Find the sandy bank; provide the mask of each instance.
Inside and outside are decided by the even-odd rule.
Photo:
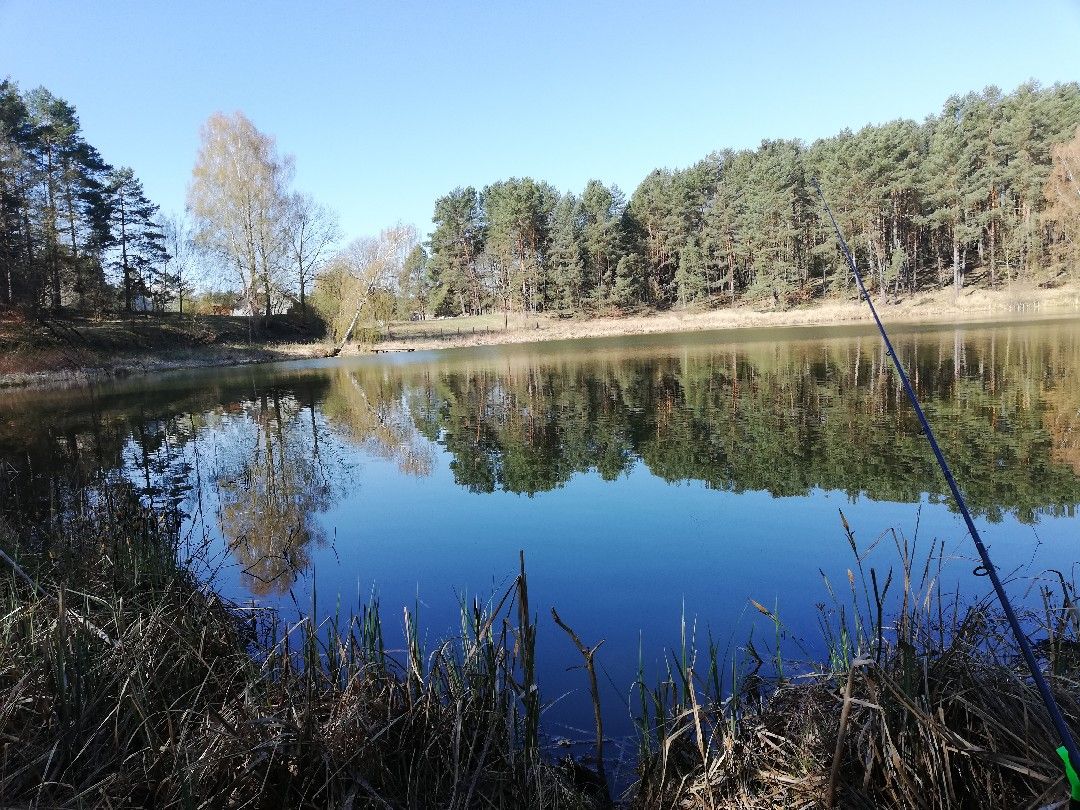
[[[349,344],[342,355],[370,354],[374,351],[407,351],[630,335],[688,332],[753,327],[827,326],[871,321],[867,306],[859,300],[821,303],[783,310],[746,305],[710,310],[684,310],[614,317],[566,318],[550,315],[511,315],[505,328],[502,314],[393,324],[388,338],[373,346]],[[229,366],[326,357],[331,347],[320,341],[245,345],[235,344],[169,348],[155,347],[142,351],[129,350],[81,359],[67,356],[54,365],[49,360],[49,349],[41,349],[13,362],[0,376],[0,388],[80,386],[103,380],[182,369]],[[921,294],[899,302],[875,301],[885,324],[974,322],[1013,316],[1040,317],[1080,313],[1080,283],[1072,282],[1050,289],[1020,285],[998,290],[973,290],[956,297],[950,289]]]
[[[852,300],[816,304],[787,310],[759,309],[749,306],[697,311],[672,311],[649,314],[586,319],[562,318],[542,315],[517,318],[508,328],[481,323],[471,329],[466,324],[471,319],[449,319],[396,326],[391,331],[390,338],[379,343],[377,349],[389,351],[418,350],[641,334],[671,333],[753,327],[774,327],[843,324],[872,321],[869,311],[864,302]],[[973,290],[956,297],[951,289],[926,293],[895,303],[874,300],[884,323],[948,323],[987,320],[1013,315],[1047,316],[1080,313],[1080,283],[1071,282],[1052,289],[1029,286],[997,290]],[[353,346],[348,353],[367,353],[370,349]]]

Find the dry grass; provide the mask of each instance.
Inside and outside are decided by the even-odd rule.
[[[462,635],[427,651],[420,649],[414,618],[406,609],[407,649],[396,655],[384,647],[377,603],[354,615],[283,627],[223,601],[189,573],[192,548],[180,545],[176,516],[145,509],[129,487],[113,484],[89,490],[78,507],[49,527],[0,527],[0,544],[16,561],[0,560],[0,794],[18,807],[338,807],[421,808],[602,807],[610,804],[601,778],[580,764],[550,762],[540,744],[534,622],[524,570],[511,588],[490,604],[462,604]],[[940,548],[918,563],[913,545],[891,533],[900,564],[894,574],[874,570],[848,530],[855,564],[843,589],[824,583],[830,600],[820,610],[829,661],[797,670],[777,652],[747,644],[755,669],[729,681],[713,644],[699,654],[686,637],[666,679],[656,685],[638,681],[640,744],[639,779],[622,800],[640,808],[893,807],[1036,807],[1066,796],[1051,725],[992,604],[948,605],[938,589]],[[1026,617],[1064,711],[1075,727],[1080,719],[1078,618],[1071,584],[1058,578],[1042,587],[1043,611]],[[588,663],[597,648],[586,648],[567,627]],[[778,639],[783,626],[774,612],[758,606],[776,625]]]
[[[619,317],[563,318],[550,315],[510,315],[509,328],[503,329],[503,314],[391,324],[389,336],[377,346],[387,351],[416,350],[642,334],[655,334],[760,327],[806,326],[869,322],[871,317],[864,303],[855,300],[815,302],[783,310],[750,302],[713,309],[675,310],[645,314],[630,314]],[[970,289],[958,299],[951,289],[935,290],[893,303],[876,302],[883,318],[890,323],[982,321],[1005,317],[1042,317],[1080,312],[1080,284],[1071,282],[1051,289],[1030,285],[1017,285],[992,290]]]
[[[710,695],[710,678],[698,678],[691,664],[672,682],[652,691],[652,747],[643,759],[635,807],[746,808],[801,807],[887,808],[1036,807],[1067,804],[1068,788],[1055,749],[1060,742],[999,610],[992,603],[971,605],[962,613],[942,600],[934,553],[918,566],[911,546],[892,532],[901,564],[896,576],[865,570],[849,529],[858,571],[849,572],[850,600],[846,604],[828,584],[833,610],[822,610],[822,625],[830,650],[830,663],[793,678],[776,677],[785,664],[777,659],[768,681],[756,671],[742,681],[734,696]],[[1040,588],[1045,612],[1027,616],[1057,700],[1074,730],[1080,729],[1078,617],[1073,601],[1074,587],[1062,579]],[[890,587],[901,608],[893,623],[883,624]],[[758,609],[781,625],[775,613],[759,605]]]
[[[109,487],[84,514],[14,544],[19,566],[31,572],[37,587],[7,569],[0,589],[0,795],[8,802],[45,807],[412,807],[592,807],[598,801],[575,783],[572,771],[547,764],[540,756],[529,698],[536,690],[524,661],[532,648],[527,625],[511,624],[512,608],[528,594],[522,578],[492,611],[468,605],[462,638],[424,655],[415,642],[399,661],[383,648],[377,604],[348,620],[265,628],[262,635],[254,618],[199,587],[178,563],[170,523],[140,506],[131,492]],[[8,531],[5,544],[10,548],[16,534]]]
[[[327,348],[304,333],[302,326],[285,316],[275,316],[267,329],[249,333],[248,319],[228,316],[198,316],[158,315],[109,320],[36,318],[23,313],[10,314],[0,321],[0,388],[11,387],[80,385],[97,380],[178,369],[236,365],[326,356]]]

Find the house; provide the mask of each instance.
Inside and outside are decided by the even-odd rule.
[[[246,317],[259,314],[254,312],[253,312],[250,303],[241,296],[236,299],[227,313],[233,316],[241,316]]]
[[[228,314],[245,317],[254,316],[258,317],[264,315],[265,297],[259,295],[254,302],[249,301],[243,296],[237,296]],[[274,289],[271,293],[271,312],[275,314],[284,313],[299,305],[297,300],[289,293]]]

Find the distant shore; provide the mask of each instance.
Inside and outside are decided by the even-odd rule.
[[[823,302],[790,309],[758,308],[748,305],[696,311],[676,310],[618,317],[565,318],[549,315],[510,315],[505,325],[502,313],[474,318],[452,318],[392,325],[389,336],[375,347],[381,351],[431,350],[449,348],[630,335],[672,333],[759,327],[828,326],[872,321],[869,310],[861,300]],[[976,322],[1020,315],[1041,316],[1080,314],[1080,283],[1070,282],[1051,289],[1020,285],[996,290],[972,289],[957,298],[951,288],[919,294],[891,304],[875,298],[875,305],[885,323],[935,323]],[[350,347],[347,354],[366,353],[371,349]]]
[[[107,319],[71,318],[38,318],[28,315],[0,319],[0,389],[78,387],[101,381],[181,369],[232,366],[325,356],[328,350],[321,340],[308,339],[305,328],[286,316],[273,316],[267,328],[261,329],[252,343],[246,317],[169,314]]]
[[[155,352],[140,356],[119,356],[100,363],[50,370],[16,371],[0,374],[0,390],[18,388],[49,388],[80,387],[103,381],[177,370],[222,367],[228,367],[324,357],[328,348],[320,343],[300,343],[275,346],[251,347],[238,346]]]
[[[374,345],[348,344],[342,356],[563,340],[762,327],[827,326],[870,322],[870,314],[863,301],[851,300],[827,302],[787,309],[759,308],[748,304],[707,310],[679,310],[586,318],[563,318],[548,314],[494,314],[460,318],[445,318],[391,324],[388,336]],[[324,340],[268,342],[249,346],[238,340],[202,345],[175,337],[176,345],[160,337],[146,346],[124,346],[116,350],[98,347],[91,351],[72,350],[61,345],[36,345],[8,350],[0,374],[0,388],[29,388],[76,387],[110,379],[184,369],[233,366],[327,357],[331,347]],[[1070,282],[1054,288],[1018,286],[996,290],[973,289],[957,298],[950,288],[929,292],[895,302],[874,301],[885,323],[966,323],[1020,316],[1036,318],[1080,314],[1080,282]]]

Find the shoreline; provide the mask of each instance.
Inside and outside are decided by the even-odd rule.
[[[512,317],[518,323],[507,328],[476,328],[477,318],[451,318],[391,325],[390,335],[374,346],[349,344],[339,356],[354,357],[374,354],[653,334],[673,334],[748,328],[794,328],[802,326],[838,326],[873,323],[868,308],[859,300],[825,302],[787,310],[759,309],[749,305],[694,311],[667,311],[583,319],[563,318],[546,314]],[[151,351],[137,355],[128,353],[53,370],[11,371],[0,374],[0,390],[82,387],[110,380],[186,369],[221,368],[328,357],[330,344],[316,341],[245,346],[225,345]],[[886,325],[937,324],[994,322],[1010,317],[1038,320],[1080,314],[1080,282],[1070,282],[1051,289],[1021,285],[999,290],[974,289],[956,298],[950,289],[938,290],[891,303],[874,302]]]
[[[196,349],[148,353],[140,356],[122,355],[101,363],[91,363],[49,371],[29,371],[0,374],[0,390],[41,390],[84,387],[97,383],[174,371],[208,368],[227,368],[324,357],[328,349],[321,343],[298,343],[275,346],[247,347],[243,346],[219,346]]]
[[[819,303],[809,306],[784,310],[763,309],[739,306],[697,311],[662,311],[642,315],[606,316],[588,319],[563,319],[546,315],[530,316],[526,325],[434,336],[424,334],[413,337],[395,334],[377,344],[379,351],[418,351],[550,341],[653,334],[668,334],[748,328],[792,328],[802,326],[838,326],[873,322],[870,312],[861,300]],[[874,302],[886,326],[893,324],[975,323],[1000,320],[1005,316],[1023,317],[1027,312],[1034,319],[1080,314],[1080,283],[1070,282],[1057,288],[1019,287],[991,291],[974,289],[956,298],[951,290],[938,290],[894,303]],[[369,353],[352,347],[342,354],[364,354]],[[425,321],[425,325],[441,324],[448,321]]]

